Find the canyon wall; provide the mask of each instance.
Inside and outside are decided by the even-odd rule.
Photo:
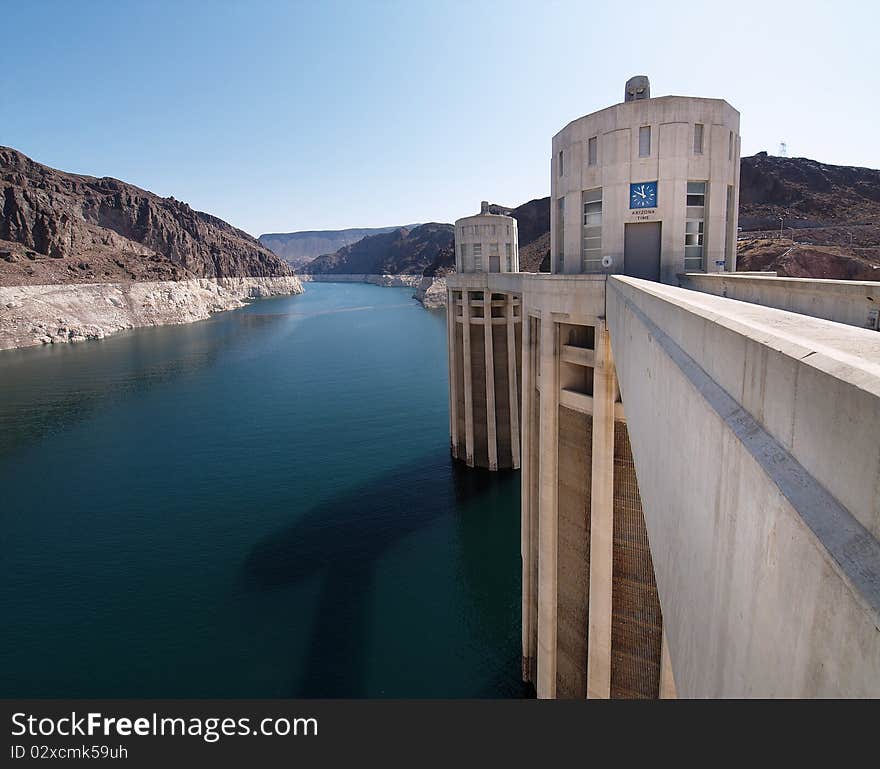
[[[186,323],[206,319],[213,313],[237,308],[254,299],[272,296],[303,293],[302,285],[296,276],[242,277],[206,278],[172,281],[23,285],[0,287],[0,349],[99,339],[122,330],[144,326]]]

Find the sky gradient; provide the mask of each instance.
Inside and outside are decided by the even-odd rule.
[[[51,167],[98,176],[110,175],[214,214],[251,233],[395,225],[415,221],[449,221],[476,211],[482,198],[511,206],[549,194],[550,138],[570,120],[622,100],[624,82],[633,74],[648,74],[654,96],[673,94],[724,98],[742,113],[742,153],[777,152],[781,140],[788,142],[789,154],[836,164],[880,167],[880,111],[876,72],[880,4],[873,2],[614,3],[574,2],[491,3],[437,2],[162,2],[0,0],[4,37],[0,52],[0,141]]]

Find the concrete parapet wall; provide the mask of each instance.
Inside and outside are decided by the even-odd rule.
[[[880,425],[880,337],[874,332],[617,275],[608,279],[607,318],[624,404],[662,609],[670,660],[679,697],[795,696],[878,696],[880,679]]]
[[[713,274],[687,273],[679,276],[679,283],[684,288],[794,312],[859,327],[880,330],[880,282],[832,280],[779,277],[755,273],[731,274]]]

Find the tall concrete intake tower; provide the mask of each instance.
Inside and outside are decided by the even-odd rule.
[[[551,275],[518,272],[516,221],[489,207],[456,222],[456,273],[447,277],[451,447],[453,456],[479,471],[521,468],[522,674],[541,697],[880,696],[880,334],[869,329],[880,297],[880,283],[799,280],[735,271],[740,139],[738,112],[723,100],[672,96],[652,98],[647,76],[628,81],[623,102],[572,121],[553,138],[551,160]]]
[[[512,295],[477,290],[456,293],[448,307],[450,394],[450,430],[452,455],[468,464],[493,470],[520,468],[519,381],[521,338],[520,300]],[[455,223],[456,272],[460,274],[519,273],[517,220],[501,213],[492,213],[488,202],[482,202],[480,214],[459,219]]]

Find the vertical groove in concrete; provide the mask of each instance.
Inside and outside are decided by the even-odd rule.
[[[462,350],[465,418],[466,442],[466,462],[468,466],[474,467],[474,440],[473,407],[471,360],[470,311],[470,295],[468,290],[462,290],[462,320],[463,342]]]
[[[471,370],[473,445],[473,462],[475,467],[484,469],[489,467],[487,390],[488,378],[486,367],[486,338],[483,325],[483,319],[478,315],[472,318],[470,343],[471,351]]]
[[[508,398],[509,410],[511,457],[511,467],[518,470],[521,466],[520,457],[520,438],[519,407],[517,367],[516,340],[513,297],[509,293],[506,297],[506,319],[508,376],[509,390]]]
[[[530,632],[529,645],[531,681],[537,688],[538,624],[538,585],[540,482],[540,432],[541,402],[540,393],[537,387],[537,372],[539,371],[541,330],[539,318],[530,321],[533,325],[531,336],[531,356],[530,369],[532,380],[530,391],[533,398],[530,423],[529,504],[529,532],[530,590]]]
[[[611,698],[657,698],[660,690],[662,617],[647,533],[626,424],[617,421],[614,426],[614,486],[613,541]]]
[[[497,469],[511,469],[513,465],[510,440],[510,417],[511,413],[509,377],[509,353],[507,339],[507,332],[505,323],[492,323],[492,331],[495,395],[495,418],[497,453]]]
[[[486,424],[488,464],[489,470],[498,470],[498,449],[496,431],[495,374],[493,337],[491,292],[484,291],[483,296],[483,315],[485,370]]]
[[[463,356],[463,324],[454,319],[455,348],[456,358],[455,364],[456,388],[456,423],[457,429],[456,458],[465,462],[467,456],[466,437],[466,415]]]
[[[532,629],[531,623],[532,597],[531,572],[531,480],[530,423],[532,411],[531,330],[530,318],[523,316],[522,343],[523,348],[522,381],[523,392],[522,407],[522,459],[521,482],[521,557],[522,579],[521,595],[522,601],[522,680],[533,682],[531,639]]]
[[[590,538],[588,668],[587,696],[591,698],[610,698],[611,684],[612,565],[613,561],[613,473],[615,376],[608,331],[604,321],[600,321],[595,332],[595,365],[594,369]]]
[[[456,306],[455,299],[456,293],[451,289],[447,289],[447,306],[446,310],[447,322],[448,369],[449,397],[450,444],[453,457],[458,458],[458,421],[457,417],[458,395],[457,389],[458,383],[457,369],[460,352],[456,347],[457,336],[456,331]]]
[[[591,463],[591,445],[592,419],[590,415],[559,406],[558,485],[557,498],[559,542],[557,556],[558,586],[558,625],[557,698],[585,698],[587,694],[587,679],[589,596]]]
[[[537,693],[539,698],[554,698],[556,694],[557,640],[557,559],[558,527],[556,503],[558,386],[557,325],[550,317],[544,317],[541,324],[541,366],[540,475],[539,488],[540,506],[539,510],[538,609]]]

